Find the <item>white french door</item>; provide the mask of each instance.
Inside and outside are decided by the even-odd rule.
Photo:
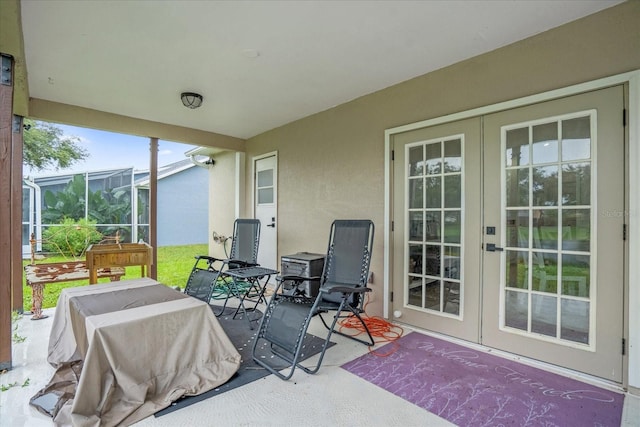
[[[621,120],[624,88],[619,86],[474,118],[393,134],[391,144],[394,150],[393,175],[393,258],[392,311],[400,321],[423,328],[615,381],[622,382],[624,259],[623,225],[625,208],[624,171],[624,132]]]
[[[623,87],[619,86],[485,116],[484,121],[484,223],[482,344],[577,370],[618,382],[622,382],[622,362],[624,266],[624,137],[621,116],[623,105]]]

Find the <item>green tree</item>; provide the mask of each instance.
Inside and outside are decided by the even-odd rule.
[[[44,194],[44,204],[42,214],[42,219],[44,223],[61,223],[63,219],[68,218],[74,220],[78,220],[85,217],[85,193],[86,185],[84,175],[79,174],[74,176],[63,190],[55,193],[47,189]]]
[[[65,219],[79,220],[85,218],[85,207],[88,206],[88,218],[100,224],[126,224],[131,222],[131,192],[121,189],[113,189],[92,191],[87,189],[84,175],[76,174],[63,190],[55,192],[47,189],[44,193],[44,204],[42,214],[42,220],[46,223],[53,224],[60,223]]]
[[[42,170],[48,168],[53,168],[57,170],[66,168],[90,156],[89,152],[79,146],[80,140],[76,137],[65,136],[62,130],[54,125],[49,123],[35,121],[30,119],[24,119],[25,130],[23,136],[24,144],[23,163],[35,170]]]

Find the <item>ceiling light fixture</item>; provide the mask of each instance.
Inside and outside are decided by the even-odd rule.
[[[184,106],[191,109],[195,109],[201,106],[203,99],[202,95],[196,93],[190,92],[182,92],[181,95],[181,99]]]

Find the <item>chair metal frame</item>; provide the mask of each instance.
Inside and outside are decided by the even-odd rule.
[[[220,313],[213,313],[219,317],[224,311],[230,297],[237,296],[238,290],[231,280],[226,280],[225,270],[257,266],[257,260],[260,236],[260,219],[235,219],[229,258],[224,259],[202,255],[196,256],[196,261],[187,282],[184,293],[209,303],[217,286],[221,280],[230,285],[225,291],[225,301]],[[206,267],[202,267],[202,262],[206,263]]]
[[[374,237],[374,223],[369,220],[337,220],[332,223],[324,268],[321,277],[281,276],[276,279],[278,283],[264,313],[253,347],[253,358],[255,362],[283,380],[289,380],[297,367],[310,374],[314,374],[319,370],[333,333],[341,335],[369,346],[375,343],[366,323],[361,316],[364,312],[364,294],[372,290],[367,287]],[[307,330],[311,320],[317,314],[328,332],[316,365],[308,368],[299,363]],[[368,341],[335,329],[339,319],[352,316],[357,317],[368,337]],[[285,374],[262,358],[256,356],[256,348],[266,342],[273,354],[288,363],[289,372]],[[299,285],[305,281],[320,279],[320,288],[317,297],[313,298],[306,297],[304,289],[294,287],[291,291],[284,291],[283,283],[293,283]],[[330,325],[321,315],[330,312],[335,312]],[[356,250],[352,245],[354,240],[360,247]]]

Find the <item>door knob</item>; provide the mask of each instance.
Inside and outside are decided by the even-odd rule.
[[[486,251],[492,252],[499,251],[503,251],[504,249],[504,248],[496,246],[495,244],[491,243],[487,243],[486,246]]]

